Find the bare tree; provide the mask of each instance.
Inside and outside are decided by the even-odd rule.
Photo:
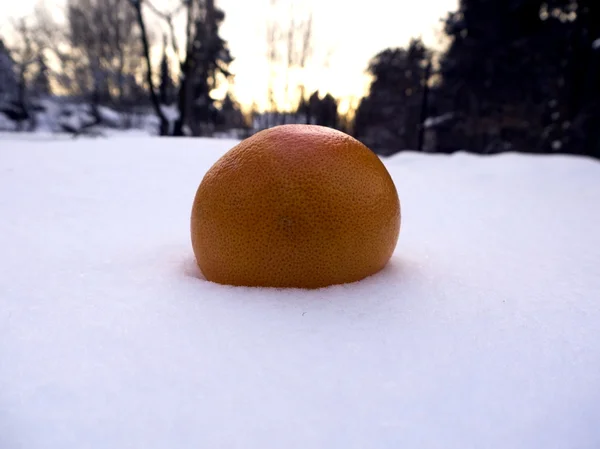
[[[160,123],[160,134],[165,135],[171,132],[169,123],[160,104],[158,96],[152,80],[152,69],[145,21],[142,11],[142,6],[147,6],[153,13],[167,24],[169,30],[171,45],[179,63],[179,88],[177,96],[177,103],[179,114],[173,125],[172,134],[178,136],[186,135],[186,126],[190,111],[191,84],[190,77],[194,68],[193,51],[193,28],[197,15],[196,1],[190,0],[184,0],[174,11],[164,12],[155,7],[150,0],[128,0],[136,13],[137,21],[141,31],[141,37],[144,47],[144,54],[146,65],[146,77],[149,87],[152,104]],[[185,10],[186,21],[185,30],[184,54],[181,56],[179,43],[175,32],[174,19],[181,10]]]
[[[71,79],[68,69],[68,61],[74,57],[68,49],[68,33],[65,27],[59,25],[54,19],[44,4],[38,4],[35,9],[34,15],[36,34],[44,44],[44,49],[54,62],[53,67],[48,66],[49,77],[53,80],[63,89],[70,92],[72,89]]]
[[[59,23],[43,4],[38,4],[33,17],[36,37],[43,42],[43,53],[51,63],[47,65],[48,77],[64,91],[82,99],[89,105],[85,114],[81,108],[74,111],[63,111],[67,116],[81,114],[79,121],[68,119],[68,123],[59,123],[63,129],[75,135],[105,121],[99,110],[100,104],[109,104],[121,110],[135,107],[147,98],[144,88],[142,65],[143,59],[143,47],[135,13],[126,0],[67,0],[64,12],[64,23]],[[110,126],[121,126],[125,124],[112,120]],[[44,57],[37,60],[44,61]]]
[[[309,59],[312,55],[313,49],[313,16],[311,11],[306,20],[301,23],[300,30],[300,34],[302,38],[301,43],[300,51],[298,57],[298,63],[301,69],[305,67]]]
[[[29,121],[29,130],[35,129],[36,125],[36,120],[35,115],[31,107],[29,95],[29,82],[31,69],[38,59],[40,50],[39,44],[34,37],[34,32],[31,23],[24,18],[21,18],[11,22],[14,29],[15,40],[9,51],[17,72],[17,91],[16,98],[12,101],[10,110],[6,111],[11,118],[17,122],[18,129],[21,130],[25,121]]]
[[[305,69],[312,58],[313,42],[313,17],[311,11],[302,11],[294,0],[282,3],[277,0],[271,0],[270,6],[271,8],[270,15],[267,25],[266,47],[267,51],[267,60],[269,64],[269,79],[267,91],[270,112],[276,118],[278,113],[288,109],[295,101],[291,98],[292,92],[297,92],[300,99],[304,98],[305,88],[304,84],[301,80]],[[284,72],[284,84],[282,93],[277,96],[275,82],[280,71]],[[271,126],[279,123],[275,122],[267,124]],[[278,97],[283,103],[278,103]]]
[[[277,112],[277,104],[275,98],[275,88],[276,70],[280,57],[278,46],[281,32],[279,23],[276,17],[271,17],[267,24],[266,32],[266,41],[267,59],[269,66],[269,75],[267,89],[267,98],[269,106],[269,112],[272,114],[268,114],[267,117],[272,116]],[[277,4],[277,0],[271,0],[270,3],[272,14],[276,13]],[[274,125],[276,123],[270,123],[270,119],[267,122],[267,127]]]
[[[68,52],[77,56],[69,61],[72,66],[73,77],[81,93],[87,96],[91,93],[102,101],[113,101],[118,104],[122,104],[136,95],[139,90],[133,81],[141,75],[140,67],[144,56],[143,41],[140,37],[141,29],[137,26],[138,20],[135,10],[130,7],[127,0],[67,0],[66,8]],[[149,41],[151,37],[147,36],[145,40]]]
[[[287,108],[289,100],[289,92],[290,74],[295,64],[296,55],[295,46],[297,38],[298,27],[294,13],[294,2],[290,3],[289,16],[289,23],[286,35],[286,64],[285,76],[284,99],[284,107]]]
[[[141,31],[141,36],[146,64],[146,78],[150,92],[151,100],[156,114],[160,122],[160,127],[159,131],[160,135],[167,135],[169,131],[169,123],[161,107],[157,93],[153,81],[152,67],[150,57],[150,48],[146,28],[141,9],[143,0],[129,0],[136,13],[137,21]]]
[[[144,4],[156,15],[160,18],[164,20],[168,27],[171,44],[177,58],[181,61],[181,56],[178,42],[175,31],[174,23],[174,19],[179,13],[186,5],[184,2],[180,3],[173,11],[166,13],[157,9],[149,0]],[[189,39],[189,35],[188,31],[190,31],[188,27],[186,27],[186,43]]]
[[[15,74],[15,61],[11,56],[9,50],[4,43],[4,42],[0,37],[0,108],[9,107],[7,106],[17,90],[18,83]]]
[[[149,10],[164,21],[169,29],[173,51],[179,61],[179,78],[177,100],[178,115],[174,121],[171,133],[177,137],[189,134],[200,135],[205,131],[203,125],[210,122],[213,109],[210,91],[217,86],[217,75],[232,76],[226,68],[232,60],[225,41],[218,36],[218,29],[225,16],[224,12],[215,6],[214,0],[181,0],[181,4],[171,12],[162,12],[148,0],[128,0],[137,12],[138,23],[142,31],[142,39],[146,34],[142,7],[147,6]],[[179,45],[175,32],[174,17],[182,11],[185,15],[184,45]],[[150,88],[152,100],[162,124],[164,116],[159,104],[153,100],[156,95],[155,88]],[[150,57],[146,54],[147,78],[151,77]]]
[[[303,72],[313,53],[313,29],[312,25],[313,21],[313,17],[312,12],[310,12],[307,19],[302,22],[299,28],[299,33],[301,37],[301,43],[296,58],[297,64],[301,72]],[[305,97],[305,86],[303,82],[300,82],[298,88],[300,99],[299,104],[303,104]],[[310,123],[310,118],[307,113],[305,119],[306,123]]]
[[[193,39],[192,33],[197,9],[194,0],[184,0],[172,11],[166,12],[159,10],[150,0],[129,0],[136,12],[139,27],[143,30],[141,36],[142,40],[147,39],[145,22],[142,12],[142,6],[146,6],[154,14],[165,22],[169,31],[171,46],[177,59],[179,71],[179,78],[177,100],[179,115],[175,121],[172,131],[173,135],[181,136],[185,135],[187,119],[190,114],[190,103],[188,99],[191,97],[191,85],[189,78],[193,69],[192,51]],[[175,18],[181,11],[185,11],[184,53],[182,55],[174,24]],[[155,111],[160,120],[161,134],[166,130],[165,125],[166,118],[158,101],[155,102],[156,92],[152,86],[150,92]],[[147,79],[152,77],[151,63],[149,54],[145,56],[147,72]]]

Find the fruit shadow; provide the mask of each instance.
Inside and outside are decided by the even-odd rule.
[[[196,261],[196,259],[192,256],[187,256],[184,260],[182,264],[182,272],[184,276],[190,278],[194,278],[205,282],[209,282],[205,277],[201,271]]]

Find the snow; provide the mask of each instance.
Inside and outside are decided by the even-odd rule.
[[[174,122],[178,120],[180,115],[178,107],[175,105],[161,105],[161,108],[163,113],[169,122]]]
[[[599,49],[600,49],[600,38],[599,38],[592,42],[592,48],[596,50]]]
[[[134,132],[144,132],[146,136],[157,135],[159,126],[159,120],[152,109],[144,106],[135,107],[128,110],[119,111],[99,104],[96,109],[101,122],[96,124],[90,129],[89,125],[96,122],[91,105],[75,97],[63,97],[51,96],[34,100],[37,108],[36,117],[36,128],[34,132],[46,133],[50,132],[61,133],[65,131],[65,127],[73,132],[87,128],[88,133],[94,132],[105,135],[113,135],[115,131]],[[0,132],[16,130],[17,125],[0,112]],[[178,113],[176,107],[164,106],[164,113],[174,121]],[[10,107],[6,103],[5,108]]]
[[[429,117],[423,122],[423,126],[426,128],[430,128],[438,126],[454,118],[454,113],[447,113],[442,115],[434,117]]]
[[[6,115],[1,112],[0,113],[0,131],[11,131],[15,130],[17,126],[15,122],[7,118]]]
[[[109,126],[117,128],[121,126],[121,123],[123,119],[121,115],[117,112],[107,107],[103,106],[97,106],[98,115],[99,115],[103,123]]]
[[[172,134],[173,129],[176,123],[180,116],[179,109],[176,105],[161,105],[162,112],[168,122],[169,126],[169,133]],[[156,129],[160,128],[159,127],[159,123],[157,119]]]
[[[577,157],[503,154],[498,156],[400,154],[385,160],[402,200],[403,221],[398,248],[386,270],[361,282],[313,291],[239,288],[208,283],[197,273],[189,239],[189,215],[196,188],[206,170],[235,140],[163,139],[135,135],[100,139],[23,140],[0,139],[0,448],[56,449],[73,448],[238,448],[251,449],[306,448],[535,449],[600,448],[600,232],[600,163]]]

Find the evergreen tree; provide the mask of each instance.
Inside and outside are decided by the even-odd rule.
[[[310,110],[308,101],[304,98],[303,91],[302,93],[296,110],[296,114],[303,123],[307,124],[311,124],[310,114]]]
[[[451,42],[441,61],[441,85],[439,91],[446,110],[455,114],[458,119],[454,135],[456,147],[479,152],[487,152],[505,149],[544,152],[560,150],[588,154],[598,154],[599,130],[595,123],[599,122],[598,107],[600,100],[598,85],[600,54],[593,49],[593,38],[600,35],[600,3],[594,0],[487,0],[461,0],[457,11],[446,18],[445,31]]]
[[[529,135],[541,133],[541,123],[537,120],[541,101],[545,95],[536,72],[545,69],[539,65],[539,55],[532,51],[533,38],[540,23],[538,6],[532,6],[530,2],[495,0],[486,3],[479,0],[461,0],[458,11],[449,15],[445,25],[445,31],[452,41],[441,61],[442,90],[451,105],[451,111],[461,118],[458,123],[463,132],[456,143],[457,147],[479,152],[494,151],[508,140],[513,145],[529,146],[533,144],[529,139]]]
[[[211,91],[217,87],[220,75],[227,77],[232,76],[227,67],[233,60],[226,42],[219,36],[219,29],[225,17],[225,13],[214,5],[214,0],[207,0],[199,5],[202,9],[196,23],[195,37],[192,45],[194,66],[191,76],[191,90],[193,99],[192,108],[192,129],[195,134],[205,134],[216,123],[218,115],[215,101],[211,95]]]
[[[565,56],[558,66],[562,68],[561,82],[558,82],[558,114],[553,114],[556,119],[555,131],[558,127],[559,139],[552,141],[553,148],[566,152],[582,154],[600,158],[600,87],[600,50],[594,44],[600,37],[600,3],[596,0],[556,0],[549,3],[546,21],[564,30],[562,35],[552,35],[556,39],[560,39],[560,47]],[[555,145],[558,141],[562,145]]]
[[[179,113],[172,127],[160,106],[160,92],[154,86],[150,56],[150,44],[142,10],[143,0],[128,0],[136,16],[144,51],[144,57],[146,64],[146,78],[153,107],[160,121],[160,134],[179,136],[190,135],[201,135],[210,133],[218,119],[218,112],[211,94],[218,84],[220,76],[231,77],[228,67],[232,60],[227,44],[219,35],[219,28],[225,17],[224,12],[215,6],[214,0],[181,0],[181,5],[177,10],[185,13],[185,38],[183,47],[179,47],[174,31],[173,18],[176,11],[169,13],[161,13],[151,5],[152,10],[165,20],[170,29],[174,53],[183,58],[179,62],[180,67],[177,97],[177,108]],[[166,58],[164,58],[163,73],[168,72]]]
[[[337,128],[338,124],[338,104],[334,97],[328,93],[321,99],[317,120],[317,124],[333,128]]]
[[[332,95],[328,93],[322,98],[319,95],[319,91],[314,91],[307,100],[301,97],[296,113],[304,117],[306,123],[314,124],[334,128],[338,128],[338,105],[337,101]]]
[[[243,128],[245,125],[245,120],[239,104],[232,96],[229,92],[228,92],[223,100],[222,100],[218,115],[218,123],[229,129],[232,128]]]
[[[393,152],[405,149],[414,149],[417,145],[424,84],[425,84],[425,70],[430,58],[430,52],[420,40],[412,39],[407,49],[392,48],[382,51],[370,61],[368,71],[373,78],[368,95],[362,99],[356,113],[354,134],[368,145],[381,152]]]
[[[309,123],[316,124],[318,120],[320,107],[320,99],[318,91],[314,91],[310,96],[307,102],[308,120]]]

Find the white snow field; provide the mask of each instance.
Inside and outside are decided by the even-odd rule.
[[[398,247],[386,270],[358,283],[311,291],[228,287],[204,281],[196,270],[189,237],[189,216],[196,189],[205,172],[235,141],[124,137],[106,139],[0,140],[0,449],[214,449],[406,449],[598,449],[600,440],[600,163],[585,158],[505,154],[486,158],[460,153],[452,156],[403,153],[385,161],[397,185],[402,204],[403,221]]]

